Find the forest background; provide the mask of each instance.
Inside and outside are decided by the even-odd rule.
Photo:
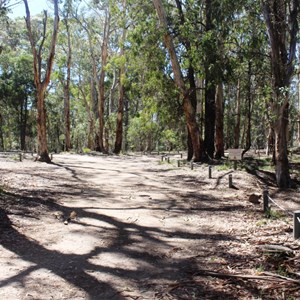
[[[1,0],[0,108],[0,150],[20,149],[24,151],[37,151],[42,161],[50,162],[49,152],[73,151],[86,153],[92,151],[117,154],[128,151],[144,151],[187,150],[187,159],[203,162],[224,157],[224,150],[228,148],[242,148],[245,152],[251,148],[264,149],[272,156],[276,174],[277,185],[282,188],[290,187],[288,150],[299,146],[300,137],[298,73],[297,51],[299,4],[296,0],[231,1],[227,0],[150,1],[130,0],[81,1],[77,0],[48,1],[47,11],[34,15],[30,14],[32,2],[22,1],[17,2]],[[24,5],[25,18],[10,18],[8,13],[17,5]]]

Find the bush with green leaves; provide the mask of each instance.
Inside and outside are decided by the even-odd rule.
[[[159,125],[152,118],[142,114],[131,119],[128,129],[127,138],[131,148],[131,150],[136,151],[149,151],[154,150],[156,146],[158,141]]]

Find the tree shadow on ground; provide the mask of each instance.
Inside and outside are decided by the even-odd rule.
[[[83,254],[65,253],[51,249],[26,235],[22,229],[14,224],[8,224],[4,234],[0,231],[0,240],[2,247],[14,253],[23,260],[31,264],[25,270],[21,270],[18,274],[8,277],[0,282],[0,288],[16,282],[21,282],[34,271],[42,269],[48,270],[73,286],[84,291],[89,299],[114,300],[127,300],[121,281],[126,285],[130,283],[138,290],[139,294],[135,299],[162,299],[165,295],[170,294],[177,299],[240,299],[227,290],[219,289],[202,281],[194,280],[193,274],[198,272],[202,267],[209,268],[217,268],[216,264],[205,259],[217,252],[222,256],[226,256],[226,249],[220,250],[220,243],[226,241],[243,242],[237,240],[228,234],[212,232],[204,229],[195,233],[195,230],[187,231],[179,227],[175,229],[153,226],[148,226],[115,218],[105,213],[98,207],[75,207],[80,219],[73,224],[79,226],[78,233],[88,232],[107,242],[104,244],[98,243],[87,253]],[[19,213],[38,215],[42,212],[54,211],[68,212],[74,208],[65,206],[55,200],[65,195],[80,196],[79,191],[72,192],[73,185],[67,186],[63,184],[55,190],[46,190],[24,196],[23,192],[8,193],[2,192],[0,198],[10,199],[9,209],[17,205]],[[181,193],[179,197],[181,201],[176,201],[171,197],[167,200],[155,200],[155,213],[157,208],[162,207],[172,211],[175,217],[190,211],[193,205],[192,201],[197,201],[196,211],[226,211],[232,208],[237,209],[242,207],[222,205],[219,200],[209,196]],[[87,190],[87,196],[111,197],[112,202],[116,200],[112,196],[98,188],[91,191]],[[124,263],[110,265],[102,259],[108,254],[119,256]],[[193,248],[192,256],[183,255],[182,245]],[[62,166],[68,171],[73,179],[77,179],[77,173],[68,166]],[[242,255],[236,255],[235,260],[242,261],[249,259]],[[199,261],[193,257],[195,253],[203,258]],[[130,267],[126,265],[126,261],[132,261],[134,265]],[[105,275],[116,280],[104,279]],[[13,217],[14,212],[12,210],[9,215]],[[179,245],[174,246],[174,239]],[[176,283],[178,288],[174,288]]]
[[[67,254],[45,248],[44,246],[24,235],[15,225],[10,225],[5,229],[6,235],[0,235],[1,246],[13,252],[23,260],[33,264],[25,270],[16,275],[1,281],[0,288],[17,281],[21,281],[32,272],[39,269],[45,269],[50,271],[68,282],[72,285],[84,290],[90,299],[127,299],[120,294],[119,287],[115,287],[108,282],[101,281],[93,276],[93,272],[109,274],[125,280],[131,280],[140,283],[145,289],[151,281],[170,280],[182,280],[185,275],[183,271],[192,266],[189,260],[164,256],[160,253],[153,252],[153,247],[165,247],[170,248],[170,245],[161,237],[176,237],[182,239],[191,239],[195,240],[209,241],[213,244],[219,240],[232,239],[228,236],[223,235],[195,234],[184,232],[179,230],[172,232],[165,231],[155,227],[146,227],[132,223],[125,223],[106,215],[96,213],[88,212],[83,209],[77,209],[79,214],[84,218],[95,219],[111,225],[115,228],[110,237],[110,242],[108,247],[102,247],[96,246],[93,250],[88,253],[83,255]],[[118,253],[123,256],[137,261],[137,270],[131,270],[120,267],[109,267],[104,265],[92,263],[88,261],[102,253]],[[66,209],[57,204],[51,204],[51,200],[45,202],[45,199],[26,199],[27,205],[30,200],[34,202],[31,206],[31,210],[37,202],[43,202],[45,206],[49,203],[50,209],[56,208],[62,211]],[[144,241],[134,246],[137,236]],[[230,297],[225,293],[221,293],[218,297]],[[198,286],[199,293],[203,292],[203,287]],[[212,291],[210,292],[217,296],[216,292]],[[19,199],[21,195],[14,195]],[[79,222],[83,226],[89,225]],[[10,193],[9,197],[14,196]]]
[[[248,163],[244,165],[244,167],[247,172],[248,173],[256,177],[264,186],[275,187],[277,186],[276,181],[276,177],[274,172],[267,171],[263,170],[260,170],[254,163],[250,164]]]
[[[229,240],[233,238],[224,234],[214,235],[207,233],[193,233],[177,230],[172,232],[155,227],[142,226],[134,223],[126,223],[107,215],[91,212],[77,207],[78,214],[83,218],[101,221],[112,226],[113,230],[106,230],[106,238],[109,242],[108,246],[101,247],[97,246],[87,254],[80,255],[63,253],[45,248],[42,244],[29,238],[13,225],[9,224],[5,230],[5,235],[0,234],[0,240],[3,247],[19,256],[23,260],[33,264],[23,271],[0,282],[0,288],[15,282],[19,282],[36,270],[43,269],[49,270],[70,284],[84,291],[90,299],[103,299],[122,300],[126,299],[119,287],[109,282],[103,281],[93,274],[109,274],[125,281],[133,281],[141,289],[151,291],[159,286],[159,290],[164,289],[164,284],[159,284],[165,281],[165,289],[169,289],[170,281],[185,280],[188,272],[192,269],[197,272],[194,262],[190,259],[175,257],[168,254],[172,250],[172,246],[168,243],[168,238],[178,238],[184,240],[192,239],[198,242],[210,243],[213,248],[217,247],[219,241]],[[128,269],[122,267],[110,267],[100,261],[96,264],[89,261],[104,253],[116,253],[125,258],[136,260],[136,270]],[[203,285],[196,284],[188,293],[186,289],[171,291],[179,297],[180,291],[185,294],[193,292],[198,298],[206,294],[208,300],[210,295],[216,299],[226,298],[234,299],[227,292],[214,290],[213,286],[209,289]],[[68,209],[57,203],[53,203],[52,199],[46,199],[44,194],[43,199],[37,198],[26,198],[21,204],[26,212],[28,207],[34,210],[40,202],[50,210],[56,209],[62,211]],[[20,200],[24,196],[17,194],[8,194],[9,199],[14,198],[20,207]],[[79,221],[78,224],[84,227],[89,225]],[[143,241],[137,243],[137,237]],[[168,249],[168,251],[162,251],[158,249]],[[103,232],[103,228],[97,228]]]

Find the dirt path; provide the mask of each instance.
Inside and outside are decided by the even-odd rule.
[[[256,274],[264,259],[257,249],[257,244],[268,243],[284,244],[298,252],[299,243],[291,238],[290,222],[283,219],[274,221],[263,219],[260,206],[253,206],[248,200],[249,193],[261,193],[261,183],[252,176],[237,170],[233,174],[235,189],[228,189],[228,171],[213,170],[213,178],[209,180],[207,167],[179,168],[173,164],[160,164],[160,157],[134,156],[107,157],[101,156],[56,155],[52,166],[26,159],[21,163],[8,157],[0,157],[0,186],[4,187],[1,195],[1,207],[5,208],[12,223],[0,231],[0,299],[112,299],[251,299],[257,297],[264,299],[274,299],[268,285],[257,281],[233,280],[199,276],[203,269],[233,273]],[[78,215],[65,226],[64,222],[73,210]],[[265,231],[277,232],[277,236],[266,235]]]

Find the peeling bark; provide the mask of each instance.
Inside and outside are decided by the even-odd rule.
[[[53,0],[54,6],[54,18],[53,29],[49,51],[49,55],[48,55],[45,73],[45,77],[42,77],[42,53],[46,36],[47,14],[44,10],[43,30],[43,34],[40,45],[36,45],[36,43],[33,36],[31,24],[31,18],[27,0],[23,0],[25,5],[26,15],[25,21],[26,21],[27,30],[33,56],[34,81],[37,91],[37,113],[38,111],[37,120],[38,142],[38,150],[39,160],[45,162],[50,163],[51,161],[48,151],[47,140],[46,115],[45,98],[45,93],[50,81],[50,77],[54,60],[55,50],[56,43],[59,25],[58,4],[58,0]]]
[[[190,90],[186,86],[184,82],[183,77],[174,45],[172,36],[168,31],[168,27],[167,20],[164,8],[161,0],[153,0],[154,5],[157,13],[161,28],[164,32],[164,42],[170,56],[170,58],[174,75],[174,79],[177,87],[183,100],[183,108],[187,124],[188,130],[190,134],[191,140],[193,147],[193,161],[202,161],[203,147],[199,131],[198,125],[196,121],[196,112],[192,104],[190,96]]]

